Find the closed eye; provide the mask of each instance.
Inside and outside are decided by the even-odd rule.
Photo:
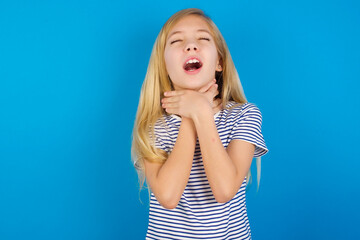
[[[200,38],[199,39],[199,40],[203,40],[210,41],[210,38],[202,37]],[[171,41],[170,44],[171,44],[182,41],[181,39],[176,39],[178,40]]]
[[[176,42],[181,41],[180,39],[172,41],[169,43],[172,44]]]

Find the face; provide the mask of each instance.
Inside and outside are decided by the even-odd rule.
[[[202,17],[194,15],[190,15],[183,18],[176,23],[170,31],[166,43],[164,54],[167,72],[174,86],[175,90],[187,89],[198,90],[215,78],[215,71],[223,71],[219,63],[219,59],[215,43],[208,25]]]

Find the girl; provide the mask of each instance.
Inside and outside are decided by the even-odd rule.
[[[251,239],[251,232],[246,210],[245,191],[253,157],[260,157],[268,151],[261,132],[262,116],[257,106],[246,101],[238,75],[226,44],[216,25],[200,9],[186,9],[176,13],[165,23],[158,36],[154,45],[144,83],[142,87],[133,134],[133,143],[132,147],[134,164],[138,172],[141,185],[146,181],[151,193],[149,215],[149,222],[146,239]]]

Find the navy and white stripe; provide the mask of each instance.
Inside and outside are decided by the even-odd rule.
[[[149,222],[146,239],[251,239],[251,232],[246,207],[245,191],[247,179],[245,178],[239,190],[232,200],[225,203],[220,203],[216,202],[205,174],[199,143],[197,140],[191,172],[187,185],[176,208],[174,209],[167,209],[161,206],[151,191],[149,218]],[[254,157],[260,157],[268,152],[261,131],[262,118],[261,113],[257,106],[251,103],[247,103],[236,106],[236,102],[230,101],[224,109],[214,115],[215,122],[218,130],[219,135],[225,149],[232,140],[242,140],[255,144],[255,149]],[[155,125],[155,146],[169,153],[171,152],[175,144],[181,122],[181,118],[175,115],[168,115],[158,120]]]

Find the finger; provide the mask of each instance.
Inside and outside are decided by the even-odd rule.
[[[208,84],[201,88],[200,88],[199,92],[202,93],[203,93],[209,90],[209,87],[210,89],[212,85],[216,83],[216,79],[213,79],[213,80],[208,83]]]
[[[214,97],[218,95],[219,93],[218,88],[217,90],[217,85],[216,88],[214,92],[212,93],[214,93]]]
[[[221,102],[218,106],[215,106],[211,108],[215,110],[216,108],[216,110],[223,109],[223,107],[221,106],[223,106]]]
[[[168,97],[175,96],[183,95],[184,93],[184,91],[182,90],[178,90],[180,91],[170,91],[164,92],[164,96]]]
[[[179,96],[175,96],[173,97],[166,97],[162,99],[161,98],[161,103],[172,103],[180,101],[180,97]]]
[[[212,104],[213,108],[215,108],[219,106],[221,106],[219,105],[223,102],[222,101],[221,99],[217,99],[215,100],[214,100]]]
[[[218,95],[218,85],[216,84],[214,84],[205,94],[209,97],[213,98],[214,97],[217,95]]]
[[[178,108],[165,108],[165,111],[170,114],[180,114],[178,112]]]
[[[162,106],[164,108],[177,108],[178,106],[178,104],[176,103],[163,103]]]
[[[216,99],[212,101],[212,106],[214,106],[214,107],[218,105],[219,103],[219,99]]]

